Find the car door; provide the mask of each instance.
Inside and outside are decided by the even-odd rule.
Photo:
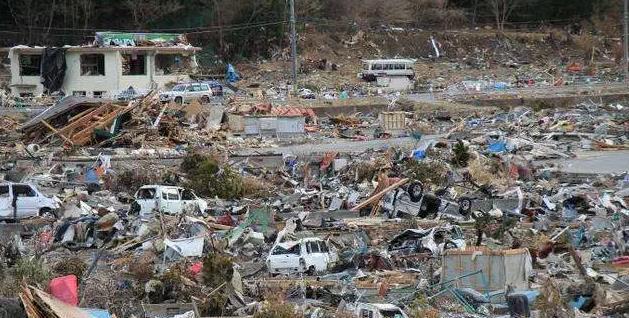
[[[323,253],[320,248],[319,241],[313,240],[315,241],[307,241],[306,244],[306,257],[305,257],[307,269],[314,265],[315,270],[319,272],[327,270],[327,266],[329,259],[327,253]]]
[[[188,85],[185,89],[185,91],[183,95],[185,103],[195,98],[194,95],[194,85]]]
[[[269,266],[271,270],[276,271],[284,272],[289,271],[293,271],[300,268],[299,260],[301,253],[301,245],[297,242],[293,242],[289,243],[281,243],[276,245],[272,250],[269,257]]]
[[[182,212],[182,202],[177,188],[162,188],[162,195],[161,200],[162,204],[161,208],[164,213],[174,214]]]
[[[196,197],[193,192],[189,189],[182,189],[178,192],[180,192],[182,211],[192,212],[196,211],[199,207],[198,208],[198,203]]]
[[[30,217],[38,215],[39,211],[39,200],[37,192],[29,185],[25,184],[12,184],[12,192],[14,196],[17,196],[16,202],[17,210],[17,214],[18,218]]]

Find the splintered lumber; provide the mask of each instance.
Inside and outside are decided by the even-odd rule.
[[[393,184],[387,187],[381,191],[373,195],[369,198],[351,209],[351,211],[359,211],[363,208],[369,205],[377,202],[387,193],[407,183],[409,180],[408,178],[404,178]]]
[[[55,135],[59,135],[62,139],[71,144],[75,144],[73,142],[64,135],[62,134],[56,129],[44,120],[41,120],[40,122],[54,133],[47,137],[52,137]]]

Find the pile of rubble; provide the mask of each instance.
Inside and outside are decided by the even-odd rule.
[[[186,317],[233,316],[276,317],[453,317],[510,316],[599,317],[627,312],[629,236],[629,179],[627,163],[627,109],[620,105],[579,104],[570,109],[526,108],[461,115],[441,112],[428,117],[392,104],[386,111],[331,115],[316,110],[232,100],[225,108],[192,102],[184,105],[162,104],[153,93],[121,105],[103,100],[67,98],[21,126],[24,143],[1,168],[6,183],[0,183],[0,272],[1,308],[17,308],[14,317]],[[295,123],[301,138],[286,140],[284,123]]]

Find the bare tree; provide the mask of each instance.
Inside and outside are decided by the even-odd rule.
[[[505,23],[509,18],[515,8],[519,5],[521,0],[487,0],[490,8],[495,18],[497,29],[501,32],[503,32]]]

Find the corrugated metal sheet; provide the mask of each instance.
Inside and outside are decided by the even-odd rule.
[[[380,121],[382,128],[386,131],[390,131],[405,130],[405,112],[382,112],[380,115]]]
[[[305,119],[303,116],[287,117],[263,117],[252,116],[248,117],[244,117],[244,132],[248,135],[274,135],[281,137],[304,133],[305,129]]]
[[[503,289],[510,285],[517,289],[526,289],[529,287],[528,278],[532,271],[532,267],[530,255],[527,249],[504,250],[500,251],[492,251],[483,247],[474,247],[463,250],[448,250],[443,257],[441,281],[443,282],[455,279],[460,276],[482,270],[482,273],[463,278],[456,281],[455,285],[460,288],[472,288],[481,292],[488,292]]]

